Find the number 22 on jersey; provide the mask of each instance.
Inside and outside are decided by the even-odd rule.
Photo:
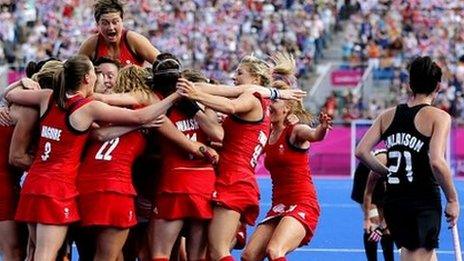
[[[103,160],[108,161],[112,160],[112,156],[111,154],[117,146],[119,142],[119,137],[105,142],[104,142],[98,151],[95,156],[95,159],[99,160]]]

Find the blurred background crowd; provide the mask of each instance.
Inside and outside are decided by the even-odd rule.
[[[354,119],[375,117],[381,110],[406,97],[407,63],[415,55],[429,55],[438,61],[444,72],[442,91],[436,101],[438,106],[453,115],[458,123],[464,123],[464,1],[458,0],[251,0],[238,1],[228,0],[126,0],[124,23],[126,28],[144,34],[160,51],[173,53],[180,57],[186,67],[193,66],[202,69],[209,77],[229,83],[231,74],[243,55],[252,54],[263,57],[276,51],[287,50],[297,58],[298,75],[302,80],[317,76],[317,65],[323,63],[329,46],[336,45],[341,49],[339,59],[348,68],[357,68],[364,70],[371,65],[374,80],[389,91],[382,99],[371,98],[366,102],[360,95],[349,88],[335,91],[328,96],[322,109],[330,112],[340,122],[349,122]],[[64,59],[76,53],[83,40],[96,31],[92,8],[93,0],[0,0],[0,65],[6,65],[12,70],[22,70],[28,61],[54,57]]]
[[[459,124],[464,124],[464,98],[463,94],[464,82],[464,0],[393,0],[387,1],[373,0],[352,1],[348,8],[352,11],[349,18],[345,17],[346,20],[342,48],[342,58],[352,68],[371,66],[373,70],[374,84],[383,85],[388,91],[379,99],[372,99],[362,105],[360,96],[348,91],[335,92],[327,98],[325,105],[326,109],[334,111],[338,118],[346,122],[359,118],[374,118],[385,108],[402,101],[407,97],[407,63],[414,57],[420,55],[429,55],[440,65],[443,71],[443,76],[441,86],[442,90],[435,101],[436,105],[451,114]]]

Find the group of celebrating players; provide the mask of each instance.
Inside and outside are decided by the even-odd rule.
[[[168,53],[160,53],[143,35],[123,29],[123,5],[116,0],[98,0],[93,8],[99,33],[90,37],[82,44],[79,54],[63,62],[53,59],[29,64],[27,77],[8,86],[3,93],[6,106],[1,108],[0,187],[0,232],[0,245],[4,260],[57,260],[66,250],[67,242],[76,242],[81,260],[233,260],[230,249],[243,247],[242,260],[286,260],[285,255],[300,246],[309,243],[315,232],[320,212],[316,192],[310,175],[308,150],[310,142],[322,141],[332,125],[331,118],[321,112],[318,127],[310,129],[311,115],[305,111],[300,100],[306,94],[296,88],[295,61],[287,53],[275,53],[270,63],[249,55],[241,60],[234,76],[234,87],[215,83],[197,71],[183,68],[178,58]],[[441,212],[438,184],[442,186],[448,201],[446,212],[453,226],[460,211],[456,194],[444,156],[445,138],[449,130],[449,116],[430,105],[439,86],[441,71],[428,57],[416,59],[411,66],[411,86],[413,97],[408,105],[401,105],[382,114],[359,145],[357,154],[374,173],[386,174],[386,198],[382,213],[395,242],[406,249],[402,254],[411,260],[431,259],[438,240]],[[253,172],[263,151],[265,166],[270,172],[273,183],[272,207],[246,243],[246,225],[255,225],[259,210],[259,189]],[[364,199],[367,220],[366,231],[370,238],[379,228],[369,223],[372,212],[370,193],[377,176],[370,175]],[[370,152],[380,139],[386,140],[387,162],[380,162]],[[20,226],[27,222],[27,240]],[[23,184],[19,186],[24,171]]]
[[[315,231],[320,211],[314,186],[309,171],[307,150],[310,142],[322,140],[333,122],[326,114],[320,114],[320,125],[314,129],[308,126],[311,117],[303,108],[300,100],[305,93],[291,87],[296,84],[294,59],[286,53],[275,53],[270,63],[251,56],[242,59],[235,73],[234,87],[213,83],[198,71],[182,68],[181,62],[172,54],[159,52],[140,34],[122,29],[123,6],[116,0],[100,0],[94,5],[98,32],[82,44],[79,54],[64,61],[50,60],[28,64],[28,76],[8,86],[2,94],[8,106],[2,109],[2,147],[0,217],[0,230],[9,236],[0,239],[4,260],[56,260],[67,241],[76,242],[81,260],[167,260],[182,257],[188,260],[233,260],[229,252],[235,247],[244,248],[242,259],[247,260],[269,259],[285,261],[285,254],[310,241]],[[246,225],[254,225],[259,212],[259,189],[253,172],[263,150],[267,155],[264,161],[273,179],[273,206],[245,246]],[[27,250],[21,233],[22,223],[28,223]],[[19,193],[19,173],[27,171]],[[151,64],[151,68],[143,68],[143,64]]]

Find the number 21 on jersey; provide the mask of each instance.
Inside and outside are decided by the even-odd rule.
[[[405,150],[402,154],[400,151],[391,151],[387,154],[389,159],[394,159],[396,160],[396,164],[392,165],[389,166],[389,172],[390,172],[387,176],[388,180],[386,181],[390,184],[399,184],[400,182],[399,178],[396,175],[398,171],[403,158],[404,158],[405,162],[405,167],[406,175],[408,182],[412,182],[413,180],[412,161],[412,157],[410,152]]]

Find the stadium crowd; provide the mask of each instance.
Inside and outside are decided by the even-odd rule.
[[[388,1],[371,0],[360,0],[351,6],[356,12],[351,16],[346,25],[343,48],[343,58],[354,67],[370,65],[374,68],[374,80],[383,81],[389,81],[390,90],[387,100],[371,100],[367,107],[360,104],[362,99],[354,94],[347,92],[334,94],[327,99],[326,107],[337,107],[338,118],[348,122],[352,119],[367,117],[373,119],[385,108],[405,99],[407,95],[405,84],[407,80],[407,64],[413,57],[421,55],[428,55],[434,58],[442,68],[444,75],[442,82],[442,90],[435,101],[438,106],[451,114],[459,124],[464,124],[464,99],[463,95],[464,79],[464,9],[464,2],[456,0],[409,1],[399,0]]]
[[[315,62],[322,56],[323,47],[336,22],[337,7],[329,1],[297,1],[291,0],[255,1],[251,0],[245,1],[220,0],[214,1],[197,0],[191,1],[148,0],[127,0],[125,20],[126,28],[139,32],[148,37],[154,46],[163,51],[170,52],[181,58],[186,66],[193,65],[205,71],[210,77],[220,80],[230,79],[230,75],[224,72],[232,72],[244,54],[253,53],[260,58],[276,51],[288,50],[296,56],[299,75],[307,76]],[[49,1],[45,0],[2,0],[0,12],[0,63],[7,63],[15,67],[23,67],[27,61],[43,59],[47,57],[68,58],[76,51],[86,35],[95,31],[95,23],[92,18],[92,0]]]

